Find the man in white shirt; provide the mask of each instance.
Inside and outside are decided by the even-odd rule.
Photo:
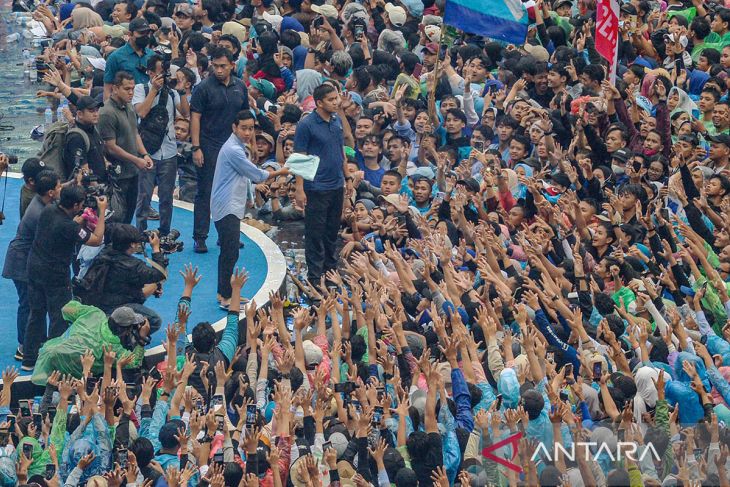
[[[174,125],[177,111],[184,117],[189,117],[190,111],[187,97],[181,97],[175,89],[169,88],[166,84],[167,77],[162,58],[156,55],[149,59],[147,67],[150,83],[136,85],[132,102],[133,107],[141,120],[139,127],[141,137],[145,138],[145,118],[154,116],[161,97],[166,98],[167,126],[162,136],[162,143],[156,151],[149,149],[154,165],[151,170],[140,173],[139,180],[139,191],[136,207],[136,226],[142,231],[146,230],[150,207],[150,203],[156,181],[158,186],[160,222],[159,230],[161,237],[169,233],[171,225],[173,206],[173,193],[175,186],[177,171],[177,146]],[[149,148],[149,138],[145,145]]]

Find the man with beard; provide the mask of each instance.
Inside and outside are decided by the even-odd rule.
[[[149,77],[146,68],[149,58],[155,53],[149,48],[151,28],[144,18],[135,18],[129,24],[130,37],[128,43],[116,50],[108,57],[105,69],[104,78],[104,100],[109,99],[116,74],[120,71],[128,71],[134,78],[135,84],[145,84],[149,82]]]
[[[231,135],[234,118],[240,111],[249,109],[248,94],[246,87],[241,80],[231,74],[236,65],[232,54],[228,49],[217,47],[210,50],[209,54],[214,75],[207,78],[197,85],[190,102],[191,116],[191,136],[193,159],[198,174],[197,191],[195,199],[193,235],[196,253],[206,253],[208,249],[206,243],[210,225],[210,201],[217,157],[221,148]]]

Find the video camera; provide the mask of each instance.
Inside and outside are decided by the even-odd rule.
[[[164,254],[169,254],[178,252],[182,252],[185,243],[179,240],[180,232],[175,229],[171,229],[167,235],[160,237],[159,241],[160,243],[160,251]],[[140,239],[140,243],[148,243],[153,234],[159,233],[155,230],[147,230],[142,232],[142,236]]]
[[[94,175],[84,175],[81,182],[86,194],[84,206],[92,209],[96,211],[98,210],[97,197],[105,196],[109,196],[110,192],[108,186],[98,182],[98,177]]]

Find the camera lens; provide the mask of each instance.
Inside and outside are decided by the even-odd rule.
[[[8,159],[8,163],[9,165],[13,165],[18,163],[18,159],[17,155],[7,155]]]

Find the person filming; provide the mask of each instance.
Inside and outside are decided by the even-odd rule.
[[[161,325],[161,319],[157,313],[144,305],[145,300],[159,289],[160,283],[167,278],[167,259],[160,249],[160,240],[157,232],[150,232],[148,238],[134,226],[129,224],[117,224],[107,233],[111,241],[94,260],[81,282],[82,293],[84,302],[98,307],[108,315],[121,306],[129,307],[135,312],[148,318],[153,334]],[[146,238],[152,249],[152,255],[146,262],[133,255],[141,250]]]

